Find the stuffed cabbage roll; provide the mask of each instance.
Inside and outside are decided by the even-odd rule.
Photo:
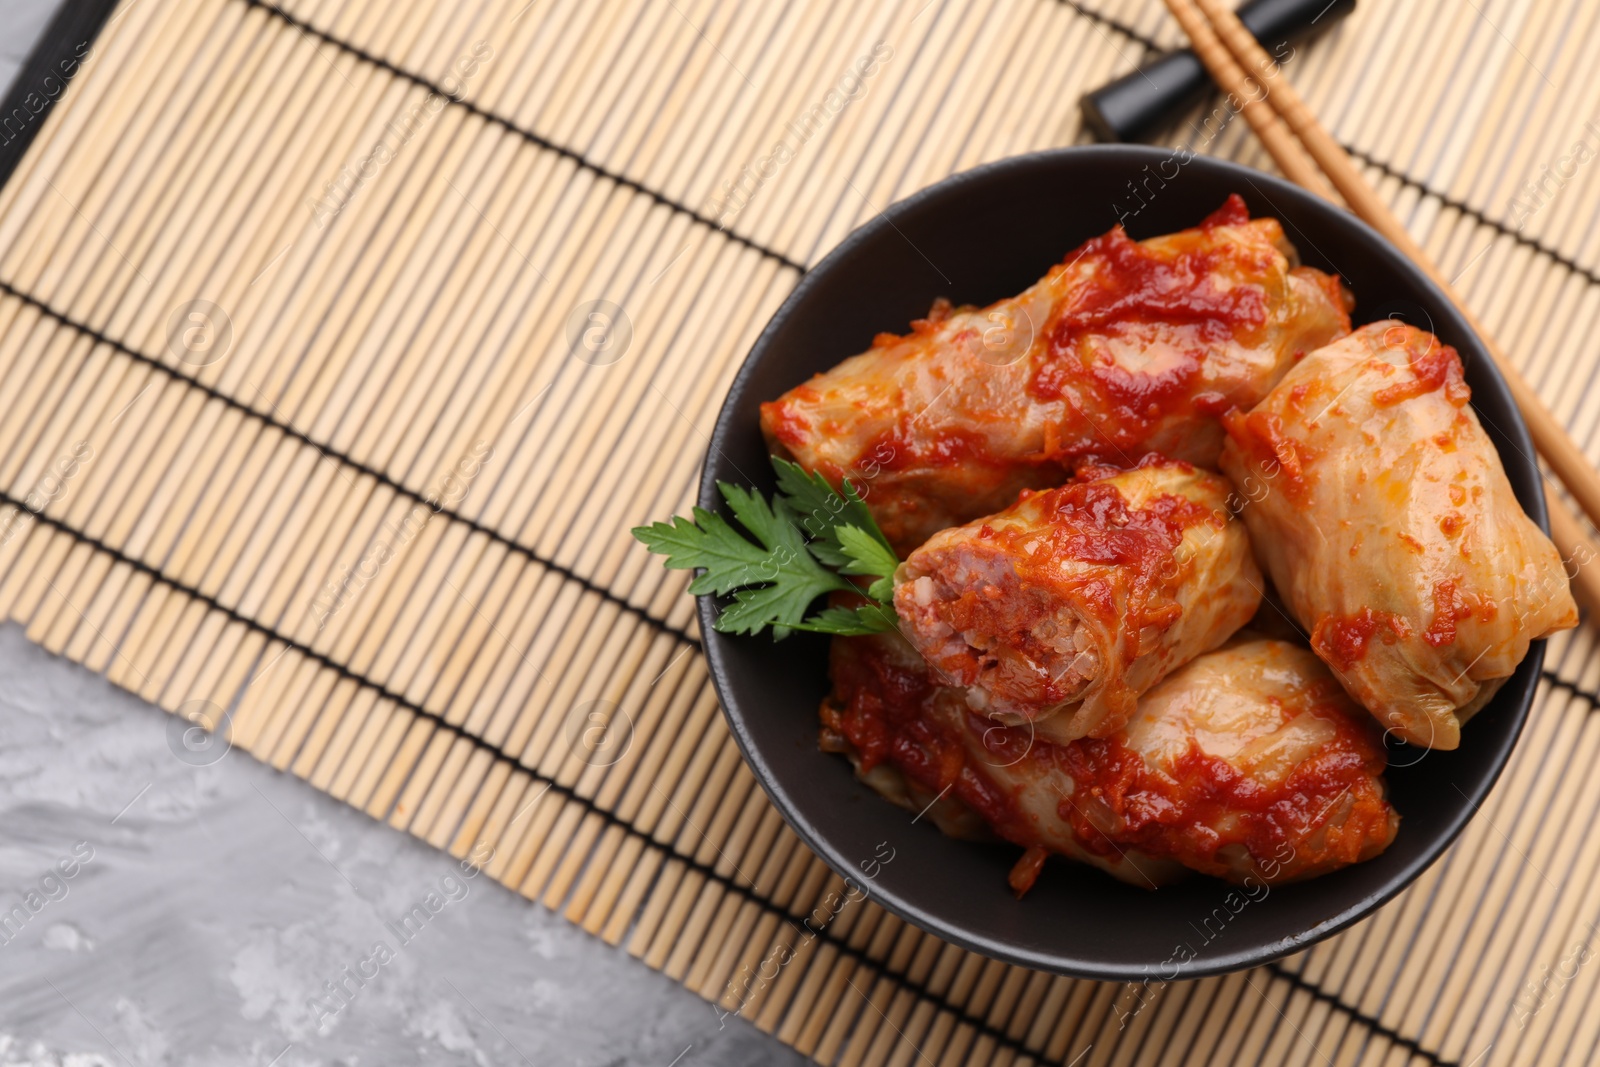
[[[1048,721],[1048,734],[1059,740],[1109,736],[1130,719],[1138,697],[1172,670],[1223,643],[1255,614],[1263,585],[1244,528],[1228,510],[1228,481],[1185,463],[1152,456],[1130,471],[1085,464],[1073,484],[1030,494],[1000,513],[936,534],[901,565],[896,574],[895,605],[905,634],[944,684],[964,687],[971,709],[1006,722]]]
[[[1487,701],[1525,656],[1531,640],[1576,625],[1577,613],[1558,551],[1518,505],[1495,450],[1473,411],[1457,353],[1426,331],[1382,321],[1307,356],[1252,412],[1230,416],[1222,465],[1247,501],[1242,513],[1256,550],[1288,607],[1351,695],[1396,735],[1413,744],[1450,750],[1458,746],[1461,723]]]
[[[961,837],[976,837],[980,826],[1026,850],[1010,875],[1019,896],[1031,887],[1049,853],[1092,864],[1131,884],[1154,888],[1192,870],[1234,881],[1274,884],[1320,874],[1376,856],[1394,839],[1399,818],[1385,798],[1382,734],[1311,652],[1284,642],[1250,637],[1200,657],[1152,689],[1125,730],[1107,739],[1081,739],[1061,744],[1041,738],[1026,726],[1001,726],[971,711],[959,689],[939,686],[914,651],[895,635],[834,639],[831,660],[833,690],[822,706],[822,748],[847,754],[868,786]]]
[[[762,426],[772,448],[838,485],[848,477],[865,498],[877,521],[902,556],[937,531],[996,511],[1014,501],[1019,490],[1060,484],[1073,460],[1092,454],[1128,465],[1150,450],[1213,467],[1223,439],[1218,417],[1231,407],[1257,403],[1300,355],[1348,332],[1347,299],[1335,278],[1295,264],[1295,254],[1274,218],[1252,220],[1236,195],[1198,227],[1136,243],[1120,227],[1087,242],[1021,295],[981,308],[940,303],[905,336],[880,334],[870,348],[760,408]]]

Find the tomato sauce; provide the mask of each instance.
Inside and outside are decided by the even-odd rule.
[[[1047,663],[1055,653],[1053,625],[1058,609],[1049,591],[1059,584],[1066,560],[1117,569],[1118,574],[1087,575],[1074,583],[1073,596],[1085,615],[1099,620],[1109,630],[1126,632],[1133,641],[1144,627],[1167,628],[1182,616],[1182,607],[1173,599],[1174,587],[1186,574],[1176,552],[1188,530],[1203,523],[1222,524],[1227,517],[1180,495],[1158,493],[1133,508],[1109,477],[1122,471],[1091,463],[1078,465],[1076,481],[1052,490],[1023,492],[1021,499],[1040,509],[1041,522],[982,528],[978,536],[990,545],[984,549],[1009,559],[1015,578],[1006,591],[1003,611],[994,600],[1002,591],[991,582],[968,590],[940,604],[939,618],[957,632],[992,632],[999,626],[1008,636],[998,645],[1032,663]],[[1076,676],[1045,679],[1038,700],[1047,704],[1070,698]],[[1143,463],[1172,462],[1149,456]]]
[[[1181,541],[1187,528],[1216,519],[1210,509],[1183,496],[1162,493],[1148,498],[1137,508],[1130,506],[1118,488],[1103,481],[1122,470],[1097,465],[1079,465],[1074,482],[1055,489],[1027,494],[1049,515],[1048,553],[1025,551],[1025,543],[1035,542],[1041,534],[1035,530],[1008,526],[997,534],[997,543],[1017,558],[1018,573],[1026,580],[1026,572],[1041,568],[1054,573],[1052,558],[1153,570],[1164,564]],[[1147,457],[1139,466],[1163,461],[1156,457]]]
[[[1312,647],[1327,663],[1342,671],[1350,670],[1365,658],[1372,638],[1382,632],[1384,641],[1391,643],[1396,639],[1409,637],[1411,633],[1410,625],[1402,616],[1364,606],[1359,612],[1351,615],[1325,615],[1316,623],[1311,638]]]
[[[1101,411],[1119,447],[1137,440],[1163,418],[1194,408],[1206,349],[1260,328],[1266,321],[1268,298],[1260,285],[1220,286],[1212,275],[1224,258],[1224,251],[1213,247],[1172,254],[1144,249],[1120,227],[1090,240],[1069,256],[1067,262],[1091,261],[1095,267],[1085,284],[1059,307],[1047,349],[1028,384],[1028,394],[1040,401],[1066,400],[1077,410]],[[1094,344],[1094,337],[1115,336],[1126,327],[1156,323],[1187,328],[1191,344],[1176,359],[1154,373],[1124,368]],[[1239,198],[1233,197],[1202,224],[1202,229],[1248,222],[1248,212]]]
[[[1451,577],[1434,582],[1433,595],[1435,610],[1433,620],[1423,637],[1429,645],[1436,648],[1453,644],[1457,637],[1457,623],[1477,615],[1483,622],[1492,621],[1497,614],[1497,608],[1493,601],[1477,596],[1471,598],[1477,601],[1476,609],[1459,590],[1457,581]]]
[[[1151,251],[1132,241],[1120,227],[1089,241],[1068,257],[1067,263],[1091,262],[1094,266],[1083,285],[1061,302],[1026,390],[1033,399],[1045,402],[1065,400],[1080,422],[1093,418],[1093,432],[1085,425],[1047,441],[1046,458],[1060,459],[1110,444],[1117,448],[1132,448],[1165,419],[1191,412],[1214,416],[1226,408],[1223,396],[1198,390],[1208,350],[1258,329],[1267,321],[1267,295],[1259,284],[1219,285],[1212,275],[1228,253],[1215,247],[1173,253]],[[1097,342],[1152,323],[1186,331],[1186,342],[1154,371],[1123,367]],[[1243,202],[1233,197],[1202,224],[1201,230],[1249,222]]]
[[[763,417],[771,429],[773,437],[785,447],[791,449],[798,449],[804,446],[809,439],[811,427],[810,420],[798,414],[798,406],[785,402],[771,402],[760,405]]]
[[[1325,718],[1337,724],[1338,736],[1276,783],[1265,784],[1195,746],[1158,770],[1119,739],[1081,739],[1064,745],[1043,740],[1027,727],[1005,727],[966,709],[935,711],[940,692],[920,663],[886,655],[880,639],[836,639],[832,660],[833,694],[823,707],[824,734],[835,733],[855,748],[863,771],[888,762],[928,794],[947,794],[971,809],[1001,837],[1028,850],[1011,873],[1011,887],[1021,895],[1035,882],[1048,851],[1061,851],[1068,838],[1085,853],[1114,858],[1132,849],[1154,857],[1171,857],[1201,869],[1220,865],[1219,850],[1242,845],[1259,862],[1312,849],[1307,842],[1343,797],[1363,806],[1349,838],[1319,843],[1318,852],[1356,849],[1369,828],[1363,820],[1388,819],[1388,810],[1371,777],[1382,764],[1381,749],[1332,704],[1339,694],[1337,683],[1327,679],[1325,692],[1314,689],[1300,714],[1316,714],[1327,700]],[[1039,782],[1061,794],[1053,828],[1023,806],[1022,793]]]
[[[1317,454],[1303,442],[1285,433],[1280,416],[1275,413],[1257,410],[1246,414],[1235,409],[1224,416],[1224,425],[1230,437],[1261,467],[1268,478],[1282,478],[1284,490],[1291,500],[1302,501],[1308,488],[1308,468]]]
[[[1242,197],[1236,193],[1230,193],[1225,202],[1202,220],[1199,229],[1209,230],[1222,226],[1231,226],[1244,225],[1250,221],[1249,210]]]
[[[1095,854],[1110,855],[1132,848],[1157,856],[1195,854],[1210,858],[1226,844],[1242,844],[1254,858],[1280,855],[1317,825],[1331,801],[1367,777],[1366,759],[1356,746],[1330,745],[1296,767],[1283,781],[1267,786],[1193,744],[1160,774],[1151,772],[1143,758],[1115,740],[1084,739],[1058,747],[1058,758],[1078,787],[1073,797],[1060,802],[1059,816],[1072,826],[1078,841]],[[1112,827],[1093,817],[1096,811],[1113,815]]]
[[[1373,395],[1374,404],[1381,408],[1395,405],[1409,399],[1443,389],[1447,400],[1456,407],[1464,406],[1470,399],[1470,388],[1466,385],[1458,353],[1453,347],[1443,344],[1431,335],[1416,332],[1409,340],[1406,350],[1413,379],[1377,390]],[[1426,338],[1427,348],[1419,354],[1414,346]]]
[[[970,462],[987,463],[1000,467],[1000,462],[989,455],[984,434],[980,431],[970,431],[944,426],[929,434],[914,434],[902,426],[879,435],[871,441],[864,453],[885,457],[877,463],[882,470],[898,471],[910,468],[953,468]]]

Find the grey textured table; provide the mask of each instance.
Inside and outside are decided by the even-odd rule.
[[[803,1061],[740,1019],[721,1024],[705,1001],[484,877],[465,878],[454,860],[238,753],[178,756],[177,720],[78,667],[47,655],[11,624],[0,629],[0,1065],[428,1064],[722,1065]],[[397,925],[433,892],[443,907],[397,934]],[[393,948],[392,960],[367,963],[368,980],[356,979],[380,939]],[[344,984],[348,1002],[330,999],[329,985]]]
[[[30,644],[16,626],[0,627],[0,1067],[110,1067],[114,1065],[555,1064],[701,1067],[804,1061],[738,1018],[722,1023],[701,998],[484,877],[465,879],[454,860],[236,752],[197,767],[174,756],[170,716]],[[0,0],[0,86],[8,86],[56,6],[54,0]],[[443,904],[437,914],[397,936],[393,926],[433,892]],[[398,948],[387,962],[373,961],[378,940]]]
[[[59,4],[59,0],[0,0],[0,86],[9,89],[22,64]]]

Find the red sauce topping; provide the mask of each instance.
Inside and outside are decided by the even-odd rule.
[[[1258,328],[1266,321],[1265,292],[1258,285],[1219,286],[1212,274],[1223,260],[1227,249],[1209,245],[1176,253],[1149,249],[1131,239],[1120,226],[1088,241],[1069,257],[1097,260],[1091,283],[1060,311],[1054,330],[1054,349],[1065,350],[1079,335],[1132,321],[1185,323],[1199,326],[1203,339],[1217,342],[1228,341],[1238,330]]]
[[[1242,225],[1250,221],[1249,209],[1240,195],[1232,192],[1220,207],[1207,216],[1200,224],[1200,229],[1209,230],[1219,226],[1229,226]]]
[[[1049,589],[1059,573],[1061,560],[1074,560],[1119,569],[1098,581],[1088,581],[1074,590],[1082,605],[1109,623],[1126,622],[1122,628],[1135,641],[1140,627],[1171,625],[1181,614],[1181,608],[1166,596],[1168,584],[1182,577],[1173,556],[1186,530],[1201,523],[1224,521],[1207,507],[1176,494],[1158,494],[1134,509],[1115,485],[1105,480],[1121,470],[1091,463],[1078,466],[1078,480],[1060,488],[1028,494],[1025,499],[1040,512],[1041,522],[985,529],[984,540],[992,542],[992,550],[1010,559],[1018,586],[1000,603],[973,590],[938,605],[941,618],[958,632],[976,630],[1007,635],[1000,644],[1045,663],[1052,656],[1051,638],[1038,633],[1039,624],[1055,612],[1049,597],[1031,597],[1028,591]],[[1065,693],[1044,699],[1063,700]]]
[[[1145,249],[1119,228],[1089,240],[1068,261],[1089,260],[1095,267],[1086,281],[1058,307],[1045,351],[1028,385],[1029,394],[1040,401],[1066,400],[1076,408],[1103,411],[1117,447],[1130,446],[1162,419],[1196,404],[1195,389],[1208,348],[1262,327],[1266,320],[1266,294],[1259,284],[1219,285],[1213,274],[1233,249],[1206,245],[1178,252]],[[1155,323],[1187,327],[1192,344],[1156,371],[1128,370],[1095,345],[1095,338],[1116,337],[1127,328]],[[1242,201],[1233,198],[1201,225],[1203,229],[1249,221]],[[1205,405],[1216,410],[1223,402],[1212,395]]]
[[[803,385],[776,401],[764,402],[759,406],[762,427],[778,442],[790,449],[799,450],[808,445],[812,438],[812,422],[800,409],[805,405],[814,403],[816,398],[815,390]]]
[[[937,688],[921,664],[911,668],[878,654],[862,654],[868,651],[862,642],[846,646],[836,642],[830,670],[836,693],[845,697],[837,721],[828,724],[844,735],[857,748],[863,773],[882,763],[894,754],[896,736],[906,731],[915,721],[923,705]],[[944,785],[950,780],[940,775],[936,780]]]
[[[1272,477],[1282,477],[1285,491],[1291,500],[1303,500],[1307,487],[1307,468],[1317,455],[1308,446],[1284,432],[1281,418],[1275,413],[1258,410],[1246,414],[1234,409],[1224,416],[1224,425],[1229,435]]]
[[[1025,492],[1006,521],[980,527],[977,537],[941,547],[925,547],[912,557],[925,574],[962,574],[977,564],[987,575],[979,583],[957,578],[925,607],[911,609],[957,634],[980,633],[991,638],[975,647],[964,642],[941,643],[930,652],[943,676],[967,685],[983,684],[1018,708],[1045,708],[1081,694],[1083,680],[1061,652],[1062,594],[1068,592],[1077,614],[1093,631],[1116,635],[1117,645],[1103,649],[1102,671],[1109,672],[1104,697],[1114,708],[1130,710],[1135,697],[1113,665],[1137,659],[1146,635],[1172,627],[1183,615],[1176,588],[1190,575],[1188,560],[1177,552],[1188,530],[1204,524],[1221,528],[1228,520],[1228,513],[1173,493],[1157,493],[1132,506],[1114,477],[1124,471],[1087,461],[1077,467],[1078,480],[1053,490]],[[1141,463],[1175,465],[1159,457],[1149,457]],[[978,556],[998,563],[991,568],[976,562]]]
[[[1082,739],[1063,745],[1045,741],[1025,727],[1004,727],[964,709],[934,711],[939,690],[929,682],[921,665],[891,662],[877,639],[836,639],[832,660],[834,694],[823,706],[824,732],[835,731],[856,747],[864,769],[888,761],[928,793],[945,791],[981,816],[999,835],[1028,849],[1011,873],[1011,886],[1020,896],[1034,883],[1053,840],[1059,845],[1063,828],[1087,852],[1110,857],[1134,848],[1152,856],[1171,856],[1206,870],[1224,846],[1243,845],[1258,863],[1315,862],[1331,855],[1350,863],[1371,839],[1382,839],[1390,812],[1376,778],[1384,759],[1369,723],[1340,711],[1341,691],[1331,679],[1311,690],[1293,714],[1315,714],[1336,724],[1338,736],[1276,783],[1265,783],[1194,747],[1158,771],[1117,739]],[[1057,804],[1061,828],[1041,827],[1036,809],[1023,810],[1020,792],[1046,775],[1064,787],[1070,777],[1072,792]],[[1337,803],[1356,805],[1343,826],[1323,836],[1317,833]],[[974,746],[983,750],[983,759],[973,759]]]
[[[1195,744],[1165,768],[1168,774],[1152,774],[1141,756],[1114,740],[1081,739],[1065,746],[1052,746],[1077,786],[1074,796],[1061,802],[1058,813],[1086,848],[1103,856],[1134,848],[1156,855],[1172,855],[1175,834],[1182,841],[1182,850],[1212,857],[1223,844],[1240,843],[1258,860],[1285,855],[1326,816],[1334,798],[1356,789],[1367,774],[1368,757],[1359,742],[1330,745],[1298,766],[1285,780],[1269,785],[1241,772],[1225,760],[1206,753]],[[1225,838],[1220,830],[1232,823],[1238,827]]]
[[[1459,591],[1456,580],[1452,578],[1434,582],[1433,593],[1435,608],[1434,617],[1430,626],[1423,636],[1428,645],[1436,648],[1455,643],[1457,635],[1457,622],[1472,617],[1473,611]]]
[[[1312,647],[1324,661],[1342,671],[1348,671],[1365,658],[1372,638],[1384,627],[1388,630],[1381,637],[1388,643],[1411,636],[1411,626],[1402,616],[1365,607],[1357,613],[1345,616],[1325,615],[1317,622],[1311,637]]]
[[[946,427],[931,433],[909,433],[901,426],[874,439],[864,451],[865,455],[876,457],[880,469],[895,471],[916,467],[956,467],[970,462],[996,463],[988,453],[983,432]]]
[[[1374,403],[1380,407],[1387,407],[1443,388],[1448,401],[1459,408],[1470,400],[1470,390],[1464,381],[1462,368],[1457,351],[1431,335],[1417,331],[1407,331],[1407,355],[1413,375],[1412,380],[1393,384],[1373,393]],[[1416,347],[1424,342],[1427,347],[1419,353]]]
[[[1211,517],[1208,509],[1181,496],[1163,494],[1152,497],[1139,508],[1131,509],[1117,487],[1099,482],[1075,483],[1047,493],[1045,505],[1053,517],[1048,537],[1055,555],[1092,563],[1146,567],[1160,564],[1178,545],[1186,528]]]
[[[1185,353],[1183,360],[1153,374],[1129,370],[1115,363],[1109,353],[1097,352],[1091,356],[1087,367],[1070,348],[1075,342],[1075,337],[1063,334],[1059,326],[1052,342],[1050,357],[1042,361],[1028,387],[1028,392],[1039,401],[1077,400],[1079,389],[1104,399],[1118,417],[1146,429],[1186,397],[1199,377],[1201,361],[1199,354]]]

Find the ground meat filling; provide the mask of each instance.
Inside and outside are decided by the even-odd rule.
[[[917,632],[919,645],[931,662],[968,689],[967,702],[974,710],[1009,722],[1036,719],[1041,709],[1075,702],[1100,674],[1100,662],[1091,633],[1078,612],[1021,583],[1008,560],[963,551],[923,562],[928,572],[906,577],[911,593],[900,602],[911,611],[905,622]],[[1017,613],[1017,598],[1039,601],[1033,610]],[[991,695],[997,693],[1028,693],[1027,701],[1013,701]],[[1014,623],[1021,616],[1031,620],[1025,632],[1016,631]]]

